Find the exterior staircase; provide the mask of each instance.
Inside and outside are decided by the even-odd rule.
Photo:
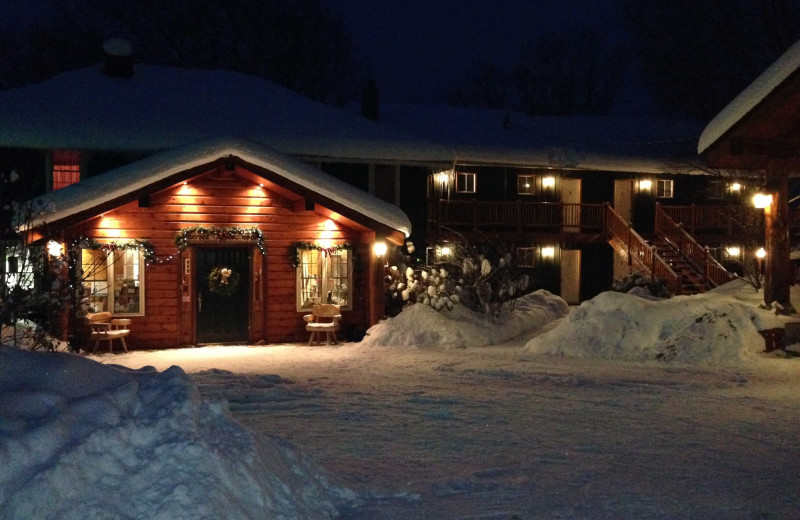
[[[711,289],[709,282],[707,277],[695,267],[689,261],[680,251],[669,242],[662,238],[654,238],[650,242],[654,248],[657,255],[663,259],[680,278],[681,294],[685,295],[703,293]]]

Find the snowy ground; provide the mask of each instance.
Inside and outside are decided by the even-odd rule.
[[[602,299],[587,303],[559,319],[561,305],[547,298],[522,309],[532,327],[512,339],[488,322],[475,330],[445,316],[415,311],[416,334],[430,338],[430,324],[453,320],[450,328],[485,331],[484,345],[460,345],[459,335],[450,330],[448,348],[410,341],[408,325],[398,318],[394,343],[391,322],[382,324],[367,342],[334,346],[277,345],[260,347],[215,347],[91,356],[99,362],[138,368],[150,365],[160,372],[179,364],[197,386],[203,402],[226,401],[234,418],[250,430],[289,439],[310,461],[292,465],[293,451],[286,446],[278,457],[274,447],[266,449],[264,471],[289,480],[285,467],[292,467],[297,480],[308,480],[309,500],[297,499],[296,512],[315,508],[322,519],[333,502],[343,519],[779,519],[800,519],[800,441],[800,359],[761,353],[760,337],[752,332],[779,319],[755,308],[738,288],[710,303],[708,297],[683,298],[679,305],[642,305],[643,300],[617,301],[617,312]],[[248,450],[216,442],[216,452]],[[317,465],[325,470],[333,484],[318,475]],[[299,496],[297,481],[285,484]],[[236,437],[217,430],[232,445]],[[586,337],[575,337],[575,329],[585,330]],[[211,423],[224,423],[221,411]],[[643,340],[652,343],[644,356]],[[635,344],[624,341],[626,336],[637,337]],[[203,494],[203,483],[197,482],[197,494]],[[238,483],[230,476],[221,485]],[[5,503],[0,495],[0,518]],[[27,423],[16,426],[26,433]]]

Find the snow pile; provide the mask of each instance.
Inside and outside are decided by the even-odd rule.
[[[530,340],[525,347],[526,352],[590,358],[618,359],[636,361],[659,360],[695,364],[731,364],[756,358],[765,348],[764,338],[757,331],[784,326],[784,320],[772,313],[758,308],[751,302],[743,301],[736,289],[691,296],[681,296],[661,301],[652,301],[629,294],[605,292],[584,303],[554,328]]]
[[[513,310],[510,314],[494,319],[484,314],[473,311],[462,305],[456,305],[452,311],[437,311],[427,305],[416,304],[405,307],[401,313],[395,317],[384,320],[370,328],[361,343],[368,346],[398,346],[402,347],[417,346],[421,347],[432,346],[447,348],[466,348],[487,346],[503,342],[522,334],[530,332],[568,313],[568,305],[563,299],[545,290],[540,290],[517,299]]]
[[[0,485],[0,510],[4,519],[52,518],[207,519],[230,518],[320,519],[336,517],[336,502],[351,498],[348,492],[334,487],[285,440],[255,436],[231,419],[224,405],[203,400],[183,370],[175,366],[160,373],[151,367],[134,370],[102,364],[70,354],[32,352],[0,346]]]

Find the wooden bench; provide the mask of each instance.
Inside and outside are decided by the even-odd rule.
[[[311,310],[311,314],[304,315],[304,320],[306,323],[306,330],[310,332],[309,346],[313,345],[317,339],[317,334],[324,332],[326,335],[326,341],[330,346],[332,337],[333,344],[337,344],[336,331],[339,331],[339,324],[342,317],[340,313],[340,306],[332,304],[314,304]]]
[[[111,312],[100,312],[86,315],[87,321],[90,332],[90,339],[94,341],[94,346],[92,352],[96,352],[100,341],[108,341],[109,354],[113,352],[113,347],[112,343],[114,339],[119,339],[125,352],[127,352],[127,347],[125,341],[125,337],[129,335],[131,331],[130,328],[131,320],[126,318],[117,319],[113,319]]]

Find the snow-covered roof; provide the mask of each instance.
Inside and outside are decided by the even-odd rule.
[[[222,137],[201,141],[162,152],[61,189],[47,193],[34,200],[34,204],[40,203],[46,210],[32,225],[38,225],[48,222],[56,222],[85,211],[90,211],[106,202],[113,201],[150,186],[179,173],[230,156],[236,156],[249,163],[269,170],[291,181],[408,236],[411,231],[411,223],[405,213],[397,207],[300,161],[255,142],[235,137]]]
[[[784,81],[800,67],[800,40],[793,45],[776,61],[714,117],[705,128],[700,137],[697,148],[699,154],[706,150],[759,104]]]
[[[127,78],[107,76],[100,65],[71,71],[36,84],[0,92],[0,147],[62,149],[158,151],[221,135],[241,135],[290,155],[324,157],[418,161],[449,159],[452,153],[432,143],[416,141],[404,134],[352,113],[313,101],[268,81],[252,76],[225,70],[203,70],[136,64],[133,76]]]
[[[380,122],[374,122],[352,112],[317,103],[263,79],[225,70],[204,70],[137,64],[131,78],[107,76],[100,65],[72,71],[33,85],[0,92],[0,147],[59,149],[161,151],[221,135],[241,135],[289,155],[312,158],[358,161],[389,161],[429,164],[471,163],[657,173],[671,171],[696,159],[694,148],[699,130],[681,122],[634,118],[586,117],[531,117],[514,111],[438,106],[382,105]]]
[[[381,108],[381,123],[413,134],[416,139],[434,141],[454,151],[456,163],[498,164],[561,168],[657,173],[692,170],[698,159],[694,149],[700,129],[697,125],[684,121],[637,117],[603,116],[529,116],[524,113],[500,109],[488,109],[469,107],[402,105],[388,105]]]

